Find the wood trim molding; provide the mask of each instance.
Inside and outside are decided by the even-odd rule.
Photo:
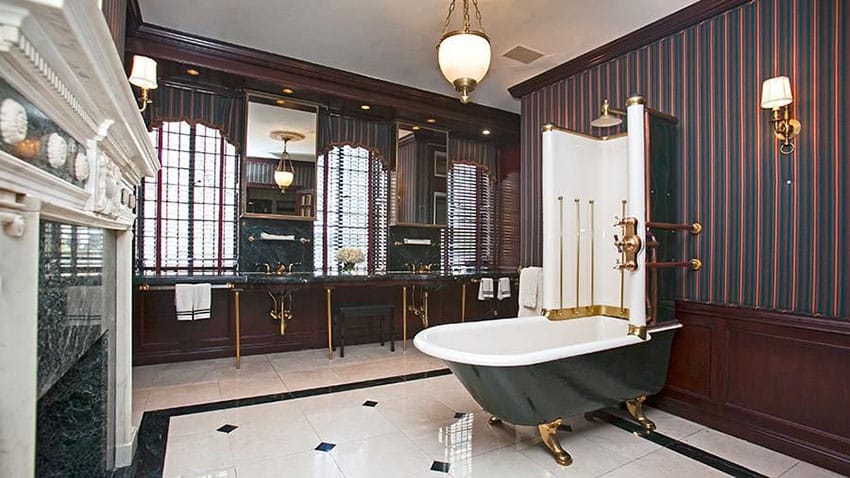
[[[292,58],[142,22],[137,27],[128,29],[126,48],[128,53],[141,54],[165,60],[192,64],[201,67],[258,80],[290,85],[294,88],[306,89],[324,95],[388,106],[398,111],[399,119],[414,121],[418,118],[438,117],[443,127],[454,123],[487,124],[493,132],[519,138],[520,116],[514,113],[478,104],[461,104],[456,98]]]
[[[652,23],[548,70],[509,88],[511,95],[517,99],[534,91],[575,75],[593,67],[605,63],[631,51],[638,49],[659,40],[753,0],[701,0]]]
[[[850,369],[850,325],[846,320],[820,318],[756,309],[680,301],[676,303],[676,316],[683,326],[674,342],[667,384],[664,390],[652,400],[660,408],[705,425],[843,474],[850,474],[850,413],[835,397],[846,396],[850,387],[845,379]]]

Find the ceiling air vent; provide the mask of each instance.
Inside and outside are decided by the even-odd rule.
[[[505,57],[525,64],[529,64],[543,56],[543,54],[520,45],[518,45],[502,55]]]

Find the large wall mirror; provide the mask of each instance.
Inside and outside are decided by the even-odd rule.
[[[392,215],[397,225],[445,225],[447,216],[447,150],[448,136],[447,132],[399,122],[396,164],[391,183],[395,199],[393,203],[395,210]]]
[[[291,219],[312,220],[315,216],[315,202],[318,114],[317,106],[281,97],[257,92],[247,92],[246,150],[243,165],[243,215],[249,217],[270,217]]]

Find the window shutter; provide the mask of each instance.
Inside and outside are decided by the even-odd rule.
[[[449,171],[448,180],[448,223],[447,246],[449,267],[455,272],[461,272],[489,267],[493,264],[494,242],[494,202],[492,181],[482,166],[468,163],[454,163]]]

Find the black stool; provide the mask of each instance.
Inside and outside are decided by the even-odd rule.
[[[394,342],[395,338],[394,323],[394,306],[390,305],[365,305],[363,306],[349,306],[339,307],[336,312],[336,326],[340,349],[340,358],[344,357],[345,329],[346,319],[351,318],[355,319],[360,318],[365,318],[380,317],[380,342],[382,347],[384,344],[384,318],[389,322],[391,351],[395,352]],[[335,350],[335,345],[332,350]]]

